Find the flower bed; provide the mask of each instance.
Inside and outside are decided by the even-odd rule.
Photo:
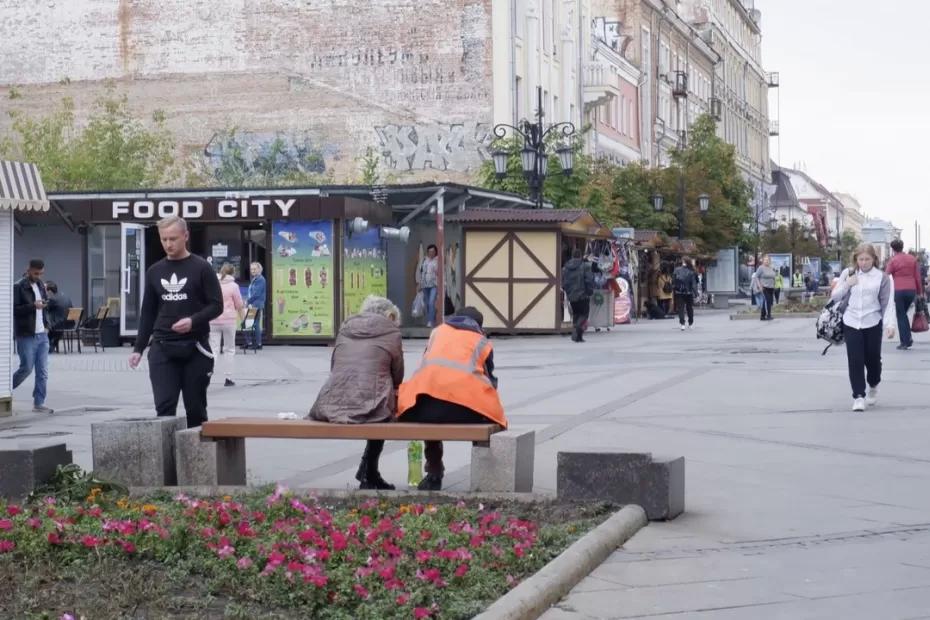
[[[62,502],[50,497],[27,506],[0,503],[0,617],[92,618],[121,616],[134,617],[469,618],[550,560],[607,514],[607,507],[571,508],[571,516],[534,505],[511,504],[498,510],[462,502],[436,505],[372,500],[332,507],[312,498],[296,496],[279,487],[273,493],[221,498],[161,497],[139,502],[125,498],[110,499],[95,490],[82,502]],[[527,518],[520,513],[552,514],[550,523]]]

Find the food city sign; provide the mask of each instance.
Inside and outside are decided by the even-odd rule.
[[[111,216],[114,220],[125,219],[148,220],[176,216],[191,220],[204,219],[285,219],[289,217],[292,209],[297,203],[297,198],[279,199],[255,198],[232,199],[234,198],[215,200],[113,200],[111,206]]]

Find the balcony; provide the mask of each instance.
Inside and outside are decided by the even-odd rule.
[[[687,98],[688,94],[688,74],[682,71],[677,71],[673,73],[673,96],[676,98]]]
[[[771,120],[769,127],[769,136],[780,136],[780,128],[778,120]]]
[[[620,96],[620,89],[608,65],[601,63],[587,63],[583,68],[584,105],[588,108],[597,107],[606,103],[612,98]]]
[[[779,88],[779,72],[767,72],[766,75],[767,85],[771,88]]]

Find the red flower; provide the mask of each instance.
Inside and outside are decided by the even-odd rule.
[[[455,577],[459,578],[463,577],[467,574],[469,570],[469,566],[466,564],[462,564],[458,566],[454,573]]]
[[[482,546],[484,539],[480,536],[476,535],[471,537],[470,542],[470,546],[473,548],[478,548]]]
[[[82,545],[87,548],[95,548],[100,546],[104,543],[103,539],[90,535],[84,535],[81,540]]]
[[[356,583],[353,587],[356,593],[359,597],[363,599],[367,599],[370,597],[370,593],[360,584]]]
[[[39,529],[41,526],[41,519],[34,517],[29,517],[26,522],[32,529]]]
[[[337,530],[334,530],[331,534],[332,547],[334,551],[341,551],[346,549],[348,542],[346,536]]]
[[[8,516],[13,517],[21,513],[22,509],[16,505],[11,505],[7,507],[7,512]]]
[[[0,519],[0,531],[7,531],[13,528],[13,524],[12,520],[8,519]]]
[[[61,544],[62,540],[60,536],[57,532],[50,532],[47,536],[48,543],[54,545]]]
[[[432,557],[432,553],[429,551],[417,551],[415,554],[416,561],[419,563],[423,563],[429,561]]]
[[[410,598],[410,593],[402,593],[396,597],[396,601],[397,605],[402,606],[406,605]]]
[[[120,545],[127,554],[131,554],[136,551],[136,547],[132,542],[128,541],[120,541]]]
[[[418,607],[414,609],[414,618],[419,620],[425,618],[432,616],[432,611],[428,608]]]
[[[8,540],[0,539],[0,553],[5,553],[10,552],[14,550],[16,546],[15,542]]]

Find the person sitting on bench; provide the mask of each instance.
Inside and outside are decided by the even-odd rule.
[[[493,374],[493,348],[483,330],[483,315],[474,307],[466,307],[434,329],[419,368],[410,380],[400,385],[398,407],[399,420],[405,422],[462,424],[467,423],[497,424],[506,429],[508,425],[497,390],[498,381]],[[441,491],[444,470],[442,441],[425,441],[426,476],[418,486],[420,490]]]
[[[340,328],[331,359],[331,372],[307,417],[323,422],[353,424],[389,422],[395,417],[397,404],[397,389],[404,377],[404,365],[400,324],[400,311],[390,300],[373,295],[364,299],[359,314],[347,318]],[[384,446],[384,440],[368,440],[356,476],[361,489],[392,490],[396,488],[384,480],[379,471],[379,459]]]

